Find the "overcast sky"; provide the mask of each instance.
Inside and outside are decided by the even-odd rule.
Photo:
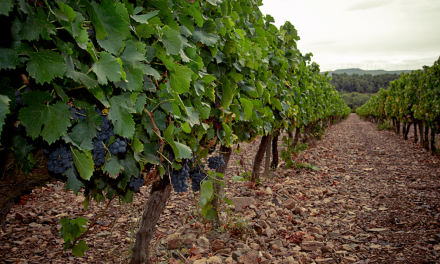
[[[304,54],[310,52],[314,55],[312,59],[320,65],[322,71],[350,68],[395,70],[418,69],[425,65],[431,66],[440,56],[440,0],[432,0],[328,0],[263,0],[263,5],[259,7],[263,14],[269,14],[275,18],[275,25],[278,27],[286,21],[290,21],[296,28],[301,39],[298,43],[299,50]]]

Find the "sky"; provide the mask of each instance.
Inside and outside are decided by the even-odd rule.
[[[382,69],[387,70],[408,70],[421,69],[424,64],[430,66],[440,57],[440,0],[435,0],[307,0],[263,0],[263,6],[259,6],[263,14],[270,14],[275,20],[275,25],[279,27],[289,20],[296,28],[300,37],[297,48],[303,53],[313,53],[312,60],[319,64],[321,71],[329,71],[338,69],[359,68],[366,70]]]

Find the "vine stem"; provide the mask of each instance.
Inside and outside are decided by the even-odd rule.
[[[153,117],[153,113],[149,111],[145,108],[144,109],[144,110],[148,115],[149,116],[153,126],[153,129],[158,137],[160,141],[161,146],[160,147],[159,153],[162,154],[165,143],[165,142],[162,137],[161,138],[160,132],[155,123]],[[163,159],[163,155],[161,155],[160,160],[162,163]]]
[[[99,218],[103,216],[107,210],[109,206],[113,200],[116,196],[113,196],[109,201],[105,207],[98,216],[93,219],[86,231],[79,236],[79,237],[74,240],[69,248],[73,248],[78,241],[86,236],[89,232],[91,228]]]

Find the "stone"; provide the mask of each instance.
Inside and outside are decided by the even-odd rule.
[[[289,257],[283,260],[282,263],[285,264],[298,264],[298,262],[294,260],[295,259],[291,256],[289,256]]]
[[[301,250],[306,251],[314,251],[318,249],[321,249],[324,245],[324,243],[323,242],[313,241],[303,241],[301,244]]]
[[[180,238],[170,238],[167,242],[167,249],[170,250],[178,249],[182,244],[182,239]]]
[[[318,227],[312,227],[314,226],[308,228],[308,230],[309,232],[314,233],[321,233],[321,229]]]
[[[317,242],[318,241],[323,242],[325,240],[324,236],[317,234],[313,234],[313,236]]]
[[[223,262],[221,258],[217,256],[214,256],[212,257],[207,260],[207,264],[222,264]]]
[[[197,243],[200,247],[205,248],[205,249],[210,248],[210,243],[208,239],[206,237],[202,236],[197,239]]]
[[[237,262],[233,260],[232,257],[227,257],[224,262],[226,264],[233,264]]]
[[[297,207],[293,210],[293,213],[297,215],[301,214],[302,211],[301,208]]]
[[[225,244],[222,240],[221,240],[218,239],[213,241],[211,247],[212,247],[212,251],[215,252],[224,248]]]
[[[356,259],[352,257],[345,257],[343,258],[346,262],[351,263],[357,262],[356,261]]]
[[[273,240],[275,241],[271,241],[270,244],[272,245],[276,245],[279,247],[277,248],[282,248],[283,246],[282,242],[279,240]]]
[[[279,249],[279,247],[277,245],[273,244],[272,243],[271,248],[273,251],[278,251]]]
[[[282,204],[283,207],[288,209],[291,210],[294,208],[295,208],[296,204],[296,201],[293,199],[289,199],[284,202]]]
[[[340,235],[339,231],[333,231],[335,232],[330,232],[329,235],[331,238],[336,238],[340,236]]]
[[[259,264],[259,253],[255,251],[248,251],[243,255],[239,257],[237,262],[241,264]]]
[[[384,233],[388,232],[388,229],[386,228],[374,228],[370,229],[367,229],[367,231],[371,232]]]
[[[315,259],[315,262],[318,264],[331,264],[336,263],[333,258],[324,258],[322,259]]]
[[[233,251],[231,256],[233,260],[238,261],[238,258],[242,256],[243,255],[241,251]]]
[[[17,212],[15,214],[15,219],[18,220],[23,220],[24,219],[24,215]]]
[[[254,202],[253,198],[249,197],[233,197],[235,198],[231,198],[231,200],[233,204],[235,207],[235,211],[243,211],[243,207],[247,207],[254,203]]]
[[[273,192],[270,187],[268,187],[265,189],[265,193],[268,195],[272,195],[273,193]]]
[[[254,250],[259,250],[260,249],[260,245],[256,243],[251,243],[250,242],[249,247]]]

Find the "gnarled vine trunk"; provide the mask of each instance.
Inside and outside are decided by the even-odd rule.
[[[279,163],[278,145],[279,132],[275,134],[272,140],[272,161],[271,166],[272,168],[276,168]]]
[[[407,140],[408,140],[408,136],[410,129],[410,128],[412,124],[412,122],[408,122],[406,128],[404,135],[404,139]]]
[[[418,136],[417,129],[418,129],[417,125],[419,121],[418,120],[414,120],[414,143],[417,143],[418,141]]]
[[[222,145],[220,148],[220,153],[223,157],[225,164],[224,166],[217,169],[216,172],[220,173],[225,174],[232,152],[232,147],[227,147]],[[215,212],[214,227],[216,228],[220,227],[220,221],[219,217],[218,210],[220,203],[220,198],[216,195],[214,195],[214,197],[212,201],[212,207]],[[216,181],[215,181],[213,187],[214,189],[214,193],[220,195],[221,187],[221,185]],[[216,175],[216,176],[217,181],[222,179]]]
[[[261,141],[258,149],[254,159],[253,169],[252,171],[251,180],[252,182],[256,182],[260,180],[259,176],[260,174],[260,168],[268,143],[270,139],[270,135],[266,135],[261,138]]]
[[[15,198],[20,197],[22,194],[31,192],[35,188],[39,186],[43,186],[48,183],[56,181],[56,178],[50,175],[47,169],[47,158],[42,149],[41,148],[32,153],[36,163],[34,168],[29,173],[25,174],[17,164],[12,151],[8,152],[3,152],[0,158],[2,159],[1,163],[0,188],[0,223],[3,230],[5,230],[6,224],[6,217],[14,203]]]
[[[301,127],[297,127],[295,130],[295,135],[292,145],[293,148],[296,147],[297,144],[300,138],[300,135]]]
[[[429,150],[429,127],[425,125],[424,138],[424,142],[423,147],[427,150]]]
[[[419,124],[418,122],[419,127],[420,141],[420,146],[424,146],[424,128],[423,121],[419,120]]]
[[[433,128],[431,128],[431,150],[432,154],[435,154],[436,153],[435,138],[435,129]]]
[[[136,241],[132,248],[133,252],[132,255],[131,264],[139,264],[150,263],[149,258],[149,243],[153,236],[155,231],[155,227],[159,219],[161,214],[165,207],[168,199],[169,199],[171,191],[171,187],[170,180],[168,175],[164,175],[162,179],[153,183],[148,201],[145,209],[142,216],[141,225],[139,229],[136,234]]]

